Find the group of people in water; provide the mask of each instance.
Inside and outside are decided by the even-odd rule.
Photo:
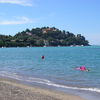
[[[84,71],[88,71],[86,72],[91,71],[84,66],[81,66],[79,67],[74,68],[77,70]],[[41,56],[41,59],[44,59],[45,57],[46,56]]]

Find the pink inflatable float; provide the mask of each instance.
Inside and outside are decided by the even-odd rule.
[[[87,71],[86,67],[85,66],[81,66],[81,67],[74,68],[77,70],[83,71]]]

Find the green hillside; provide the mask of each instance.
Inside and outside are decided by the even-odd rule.
[[[78,46],[76,45],[81,46],[88,46],[89,44],[89,43],[85,38],[85,37],[80,34],[78,34],[76,35],[70,32],[64,30],[62,31],[54,27],[43,27],[41,28],[34,28],[31,30],[27,29],[24,31],[18,33],[14,36],[6,35],[0,35],[0,47],[24,47],[31,46],[31,47],[38,46],[36,47],[42,46],[40,47],[45,46]]]

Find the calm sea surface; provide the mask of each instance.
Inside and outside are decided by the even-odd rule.
[[[87,47],[41,47],[23,48],[0,48],[0,76],[7,77],[32,83],[40,84],[44,85],[51,86],[59,88],[65,88],[63,89],[69,88],[78,90],[93,91],[99,93],[100,93],[100,46],[89,46]],[[75,70],[75,67],[82,66],[82,65],[86,66],[86,67],[91,70],[88,72],[86,72]],[[45,59],[41,59],[41,56],[45,56]]]

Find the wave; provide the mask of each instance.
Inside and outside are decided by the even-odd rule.
[[[38,78],[30,77],[21,76],[16,73],[13,73],[4,71],[0,71],[0,76],[7,77],[18,80],[23,81],[24,79],[24,81],[32,83],[33,82],[46,85],[55,87],[60,88],[68,89],[81,90],[89,91],[96,92],[100,93],[100,88],[85,88],[75,87],[69,86],[58,84],[55,83],[49,80],[45,79]]]

